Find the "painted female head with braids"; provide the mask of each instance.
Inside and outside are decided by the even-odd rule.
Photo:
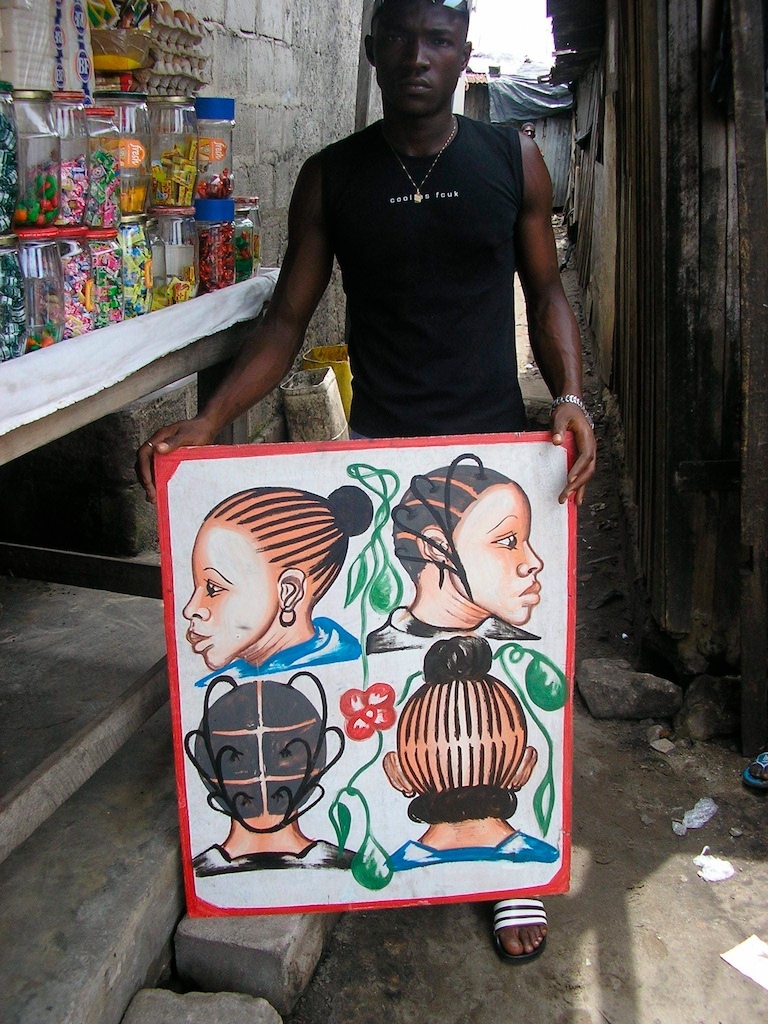
[[[516,627],[526,624],[540,599],[538,576],[544,565],[530,544],[531,508],[526,494],[517,483],[484,465],[477,455],[468,454],[457,458],[450,465],[413,478],[410,487],[393,512],[395,553],[416,585],[416,595],[409,611],[422,622],[446,629],[472,630],[490,616]]]
[[[495,820],[500,827],[489,826],[484,833],[473,826],[473,845],[495,844],[513,831],[504,823],[514,814],[517,804],[516,792],[529,780],[537,759],[536,750],[527,745],[527,726],[522,706],[511,689],[491,674],[492,652],[486,640],[476,637],[456,637],[435,642],[424,658],[424,684],[407,700],[398,722],[397,749],[384,757],[384,768],[392,786],[413,799],[409,807],[409,818],[433,826],[422,840],[433,846],[461,845],[461,828],[441,829],[434,826]]]
[[[326,498],[305,491],[284,487],[264,487],[247,489],[224,499],[208,513],[197,535],[192,554],[194,591],[182,614],[189,621],[186,637],[195,653],[200,655],[210,669],[219,669],[238,658],[257,665],[284,650],[312,640],[317,635],[311,610],[337,578],[347,553],[349,538],[364,533],[372,520],[372,505],[365,492],[354,486],[342,486]]]

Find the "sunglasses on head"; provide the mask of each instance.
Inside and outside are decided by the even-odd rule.
[[[470,7],[469,0],[429,0],[429,2],[437,6],[443,6],[449,9],[459,12],[468,16],[470,12]],[[374,14],[383,7],[393,2],[393,0],[375,0],[373,11]]]

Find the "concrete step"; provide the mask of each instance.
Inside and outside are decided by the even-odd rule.
[[[32,835],[35,830],[85,783],[168,699],[168,687],[165,658],[163,658],[108,706],[40,763],[22,780],[0,799],[0,862]]]
[[[168,991],[147,989],[139,992],[132,1002],[122,1024],[282,1024],[282,1019],[275,1009],[263,999],[237,993],[220,992],[214,993],[191,993],[184,995],[177,995]]]
[[[167,704],[0,865],[0,1020],[5,1024],[118,1024],[135,993],[144,986],[155,984],[170,959],[170,937],[183,910],[183,902],[169,709]]]

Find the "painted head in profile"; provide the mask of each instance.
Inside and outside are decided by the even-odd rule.
[[[462,455],[449,465],[415,477],[393,514],[395,553],[414,582],[416,594],[408,610],[418,621],[445,630],[472,631],[489,617],[512,626],[525,626],[540,600],[541,585],[538,579],[544,565],[531,543],[531,505],[523,488],[508,477],[484,466],[477,455]]]
[[[186,638],[193,651],[202,657],[209,669],[218,670],[239,658],[256,665],[285,650],[313,642],[318,630],[311,613],[337,577],[346,556],[350,538],[364,532],[372,520],[372,504],[363,490],[352,486],[343,486],[326,498],[309,492],[285,487],[252,488],[227,497],[209,512],[199,530],[192,551],[193,594],[182,612],[188,623]]]

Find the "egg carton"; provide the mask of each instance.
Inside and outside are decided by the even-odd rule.
[[[200,78],[205,71],[208,63],[205,58],[190,58],[185,56],[165,55],[161,57],[156,57],[150,69],[158,74],[172,75],[177,74],[183,74],[191,77]]]
[[[150,46],[150,53],[157,58],[164,59],[178,57],[187,57],[196,59],[200,58],[207,59],[209,54],[209,46],[202,44],[190,45],[182,44],[172,45],[161,43],[153,36]]]
[[[204,32],[202,25],[194,16],[178,9],[174,9],[164,0],[160,0],[154,6],[152,22],[154,32],[171,41],[199,41],[203,38]]]
[[[151,70],[144,70],[134,73],[134,77],[144,91],[150,95],[169,96],[195,96],[204,85],[210,84],[210,78],[197,78],[186,75],[175,75],[159,74]]]

